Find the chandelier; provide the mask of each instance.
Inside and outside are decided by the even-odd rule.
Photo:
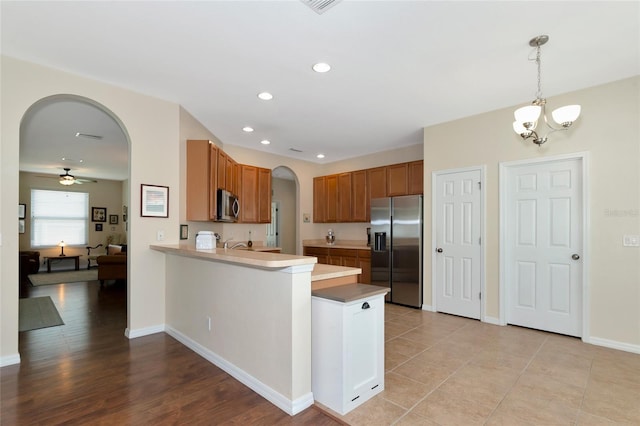
[[[529,45],[536,48],[536,56],[535,61],[537,65],[537,87],[536,98],[531,105],[519,108],[514,113],[515,120],[513,123],[513,129],[517,133],[525,140],[531,138],[533,142],[539,146],[546,142],[548,135],[554,132],[567,130],[579,116],[581,109],[580,105],[567,105],[554,110],[552,114],[553,121],[561,127],[554,127],[547,118],[546,111],[546,99],[542,98],[541,81],[541,46],[545,44],[550,38],[546,35],[540,35],[530,40]],[[539,119],[541,115],[547,128],[546,134],[542,136],[536,131]]]

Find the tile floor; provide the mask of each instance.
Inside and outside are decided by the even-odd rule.
[[[387,304],[385,314],[385,390],[345,416],[336,416],[351,425],[575,425],[640,424],[640,355],[583,343],[579,339],[512,326],[501,327],[459,317],[423,311]]]

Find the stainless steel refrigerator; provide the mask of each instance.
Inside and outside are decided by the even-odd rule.
[[[394,303],[420,308],[422,304],[422,264],[423,200],[421,195],[371,199],[371,233],[372,237],[371,252],[371,270],[372,284],[391,288],[387,295],[387,301]]]

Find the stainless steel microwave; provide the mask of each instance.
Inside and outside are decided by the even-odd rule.
[[[237,222],[240,208],[239,200],[235,195],[230,192],[223,189],[217,189],[217,211],[216,220],[223,222]]]

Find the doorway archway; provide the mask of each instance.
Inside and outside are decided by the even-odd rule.
[[[267,244],[281,247],[282,253],[291,254],[297,254],[297,241],[299,240],[298,217],[297,213],[298,209],[298,195],[299,185],[297,177],[293,171],[288,167],[284,166],[278,166],[272,170],[272,223],[268,225],[267,236]]]
[[[121,235],[121,244],[129,241],[129,223],[125,221],[124,210],[130,203],[130,137],[122,121],[107,107],[89,98],[67,94],[59,94],[45,97],[35,102],[25,111],[20,122],[19,135],[19,197],[29,199],[29,186],[45,189],[80,191],[89,193],[89,208],[97,206],[103,207],[104,197],[95,195],[107,191],[114,191],[110,196],[114,201],[109,203],[107,222],[98,224],[88,219],[86,244],[65,247],[66,253],[80,256],[85,267],[87,259],[86,246],[95,246],[105,241],[108,235]],[[59,176],[67,168],[72,170],[69,174],[75,175],[81,185],[59,186]],[[27,223],[25,234],[19,237],[19,250],[31,250],[30,228]],[[44,257],[59,248],[39,247]],[[130,279],[126,291],[130,292]],[[23,184],[27,179],[29,184]]]

